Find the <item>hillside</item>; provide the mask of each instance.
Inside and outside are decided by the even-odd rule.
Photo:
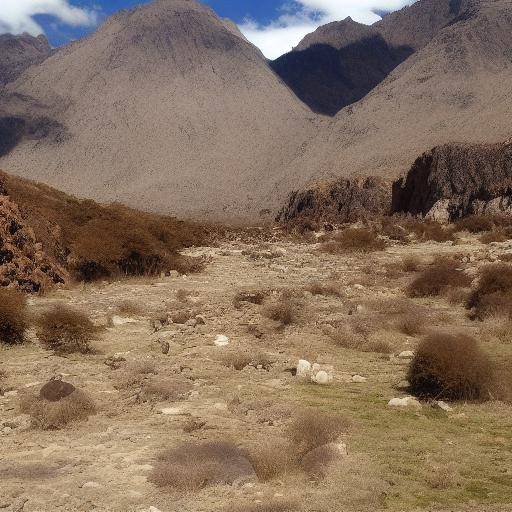
[[[11,172],[47,183],[77,195],[104,201],[116,200],[142,209],[189,216],[230,217],[256,216],[261,209],[272,205],[277,206],[284,196],[270,197],[278,170],[299,154],[300,144],[315,132],[316,119],[270,70],[260,51],[246,41],[232,25],[220,19],[208,8],[190,0],[160,0],[129,11],[122,11],[111,18],[91,36],[60,49],[34,71],[29,71],[15,83],[9,85],[0,102],[4,117],[15,117],[21,127],[0,164]],[[32,129],[42,117],[48,130]]]

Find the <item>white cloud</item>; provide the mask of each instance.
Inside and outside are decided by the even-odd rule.
[[[396,10],[407,4],[412,4],[416,0],[294,0],[291,4],[287,4],[282,15],[267,25],[259,25],[251,20],[246,20],[240,27],[245,36],[254,44],[259,47],[267,58],[274,59],[287,52],[297,45],[304,36],[313,31],[319,26],[330,22],[344,19],[348,16],[361,23],[371,24],[381,19],[374,11]]]
[[[0,33],[8,32],[15,34],[27,32],[33,35],[38,35],[44,33],[43,29],[33,17],[37,15],[49,15],[54,17],[61,22],[73,26],[90,26],[96,24],[96,12],[76,7],[70,4],[68,0],[0,0]]]

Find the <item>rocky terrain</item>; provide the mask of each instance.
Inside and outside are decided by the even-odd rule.
[[[316,243],[292,242],[270,236],[240,237],[213,247],[191,249],[188,254],[208,256],[210,264],[202,274],[104,283],[62,290],[29,300],[29,313],[36,316],[56,304],[71,305],[89,314],[96,324],[106,326],[90,354],[54,355],[40,344],[31,329],[28,344],[1,348],[0,434],[2,443],[0,505],[6,511],[66,510],[196,512],[279,510],[321,512],[394,510],[399,511],[447,511],[502,512],[511,510],[510,405],[497,401],[417,402],[403,388],[409,362],[426,327],[452,332],[462,329],[486,341],[485,352],[498,361],[512,356],[511,343],[491,337],[495,323],[469,321],[464,307],[443,296],[411,300],[405,292],[415,272],[399,270],[405,257],[427,264],[434,256],[457,257],[467,273],[474,276],[482,266],[512,253],[510,242],[485,246],[467,232],[457,243],[418,242],[407,245],[392,243],[385,250],[368,254],[327,254]],[[151,477],[158,453],[186,442],[231,441],[245,449],[262,449],[268,441],[283,441],[293,417],[311,406],[319,417],[326,412],[341,414],[350,424],[342,437],[345,449],[335,470],[319,480],[294,472],[266,481],[248,475],[231,484],[217,484],[189,492],[157,487]],[[37,391],[54,375],[91,395],[98,413],[57,430],[40,430],[19,408],[25,394]],[[282,289],[292,290],[296,300],[293,320],[285,326],[267,317],[266,308],[255,303],[258,290],[271,302]],[[142,393],[146,381],[164,383],[171,379],[189,384],[180,399]],[[345,343],[358,332],[366,332],[365,350]],[[154,324],[154,318],[175,318],[177,323]],[[175,314],[187,310],[190,318],[184,325]],[[312,381],[305,361],[317,365]],[[319,379],[321,370],[328,376],[326,381]]]

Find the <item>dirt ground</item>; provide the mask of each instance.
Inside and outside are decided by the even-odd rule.
[[[96,324],[108,326],[94,346],[95,354],[57,356],[39,346],[32,332],[32,343],[0,350],[0,361],[11,390],[0,397],[0,511],[91,511],[216,512],[232,504],[247,509],[259,503],[263,512],[279,509],[262,507],[273,500],[295,501],[297,510],[324,512],[392,510],[397,511],[512,511],[512,407],[501,402],[453,403],[448,413],[424,403],[421,409],[388,407],[391,398],[406,396],[399,383],[405,379],[409,360],[397,356],[404,351],[413,350],[420,337],[403,334],[398,326],[405,307],[425,319],[428,329],[463,330],[481,338],[484,326],[468,319],[464,307],[445,298],[407,299],[403,290],[414,275],[398,269],[403,256],[414,254],[425,261],[438,254],[465,254],[468,272],[512,249],[507,243],[483,246],[470,239],[458,243],[398,245],[367,255],[332,255],[319,252],[314,244],[278,242],[265,246],[238,241],[224,242],[220,247],[191,249],[190,254],[207,256],[210,261],[205,271],[196,275],[133,280],[77,287],[30,299],[30,310],[34,315],[60,300],[90,313]],[[257,446],[269,439],[282,437],[291,417],[307,406],[340,413],[352,423],[344,438],[349,454],[323,481],[313,481],[297,473],[265,483],[254,481],[208,487],[194,493],[180,493],[155,487],[148,478],[158,452],[184,441],[229,439],[244,447]],[[37,389],[55,375],[90,393],[99,408],[97,414],[59,430],[43,431],[30,426],[29,419],[19,412],[19,399],[28,390]],[[182,376],[192,384],[192,391],[182,401],[145,400],[123,380],[141,361],[153,366],[159,377]],[[233,297],[242,289],[280,290],[291,289],[300,303],[297,321],[283,327],[261,315],[265,306],[244,302],[235,307]],[[334,344],[332,334],[344,324],[360,327],[374,341],[392,347],[391,354],[344,348]],[[204,324],[192,325],[171,324],[155,331],[150,320],[157,314],[179,304],[203,316]],[[299,359],[331,366],[334,380],[326,386],[308,382],[293,375]],[[261,369],[250,365],[239,371],[224,364],[225,354],[234,352],[263,353],[271,364]],[[315,281],[334,283],[342,289],[339,295],[313,295],[303,289]],[[494,359],[512,355],[512,343],[485,341],[484,347]],[[115,313],[124,300],[140,307],[140,315]],[[229,337],[229,345],[220,348],[213,343],[218,334]],[[183,432],[192,419],[203,425],[192,433]],[[106,364],[115,354],[119,369]],[[366,378],[365,382],[353,382],[354,374]],[[161,351],[166,342],[170,345],[167,355]]]

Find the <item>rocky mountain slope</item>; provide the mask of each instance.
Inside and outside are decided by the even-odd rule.
[[[494,143],[510,138],[512,107],[512,3],[508,0],[481,1],[477,10],[444,28],[424,47],[391,73],[389,77],[358,103],[342,110],[330,125],[322,129],[317,137],[305,146],[303,155],[289,166],[288,176],[294,176],[299,187],[299,176],[304,180],[335,176],[366,175],[393,177],[406,172],[417,156],[434,146],[452,141],[475,143]]]
[[[0,34],[0,87],[9,82],[13,81],[32,65],[38,64],[47,58],[51,53],[51,48],[46,38],[42,35],[35,37],[28,34],[24,34],[17,36],[9,34]]]
[[[508,143],[487,145],[445,145],[434,148],[418,158],[405,178],[395,183],[393,194],[393,211],[432,216],[439,220],[453,220],[471,214],[489,214],[512,213],[512,139]]]
[[[40,66],[8,86],[0,102],[4,118],[18,120],[17,134],[0,163],[7,170],[62,188],[66,191],[104,201],[116,200],[143,209],[190,216],[256,216],[264,206],[278,205],[287,191],[273,196],[275,179],[280,169],[300,153],[300,144],[311,137],[316,128],[315,116],[285,87],[268,66],[260,51],[246,41],[232,25],[218,18],[210,9],[191,0],[159,0],[130,11],[122,11],[111,18],[91,36],[60,49]],[[43,118],[46,130],[36,129]]]

